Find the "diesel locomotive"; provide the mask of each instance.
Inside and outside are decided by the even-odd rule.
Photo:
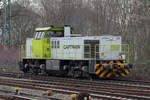
[[[34,37],[32,38],[28,38],[26,39],[26,43],[20,46],[19,53],[19,60],[20,58],[19,64],[20,70],[24,72],[25,73],[30,73],[38,75],[38,74],[49,75],[61,75],[75,77],[75,78],[80,77],[85,77],[96,76],[100,78],[111,78],[115,77],[119,78],[120,77],[124,77],[129,74],[130,70],[132,66],[129,62],[129,45],[127,44],[122,44],[121,37],[121,36],[104,35],[98,36],[82,36],[79,34],[75,34],[73,28],[69,26],[60,27],[56,27],[52,26],[50,27],[36,28],[35,30]]]

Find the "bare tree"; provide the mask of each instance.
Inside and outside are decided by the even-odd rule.
[[[35,27],[39,26],[40,27],[48,26],[52,25],[57,26],[70,25],[74,27],[76,33],[86,35],[110,34],[117,35],[121,35],[125,43],[130,43],[131,59],[134,63],[135,62],[139,60],[143,57],[146,59],[150,58],[149,52],[150,48],[146,46],[150,43],[148,36],[149,38],[150,34],[150,28],[149,30],[150,22],[150,10],[150,2],[147,0],[92,0],[39,0],[40,5],[41,3],[42,10],[40,14],[35,13],[33,10],[30,10],[31,6],[30,7],[31,3],[29,0],[19,0],[20,2],[14,4],[13,13],[12,17],[13,17],[13,37],[14,44],[19,44],[24,42],[25,38],[30,36],[33,32]]]
[[[12,35],[13,33],[12,37],[13,41],[12,39],[12,44],[16,44],[16,45],[20,44],[25,43],[25,39],[28,37],[34,36],[33,35],[34,29],[37,25],[38,21],[37,23],[37,20],[39,16],[39,15],[35,13],[29,9],[23,6],[22,6],[17,2],[13,4],[12,7]]]

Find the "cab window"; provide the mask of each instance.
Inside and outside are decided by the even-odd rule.
[[[63,36],[63,31],[48,31],[46,32],[45,33],[45,37],[49,38],[52,37],[63,37],[64,35]]]
[[[44,36],[44,32],[36,32],[35,37],[35,39],[42,39]]]

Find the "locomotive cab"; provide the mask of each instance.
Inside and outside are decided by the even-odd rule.
[[[70,36],[73,31],[70,30],[72,29],[68,26],[63,27],[65,28],[61,27],[52,27],[38,28],[34,29],[36,30],[34,39],[32,39],[32,57],[38,59],[43,59],[41,58],[50,59],[51,57],[51,51],[50,47],[51,49],[50,41],[51,37],[59,37]],[[25,48],[30,48],[31,47],[27,47]],[[31,49],[27,49],[29,50]]]

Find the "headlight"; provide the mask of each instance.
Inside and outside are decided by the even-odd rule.
[[[121,55],[121,59],[125,59],[125,55]]]
[[[110,40],[112,41],[113,39],[111,36]]]

